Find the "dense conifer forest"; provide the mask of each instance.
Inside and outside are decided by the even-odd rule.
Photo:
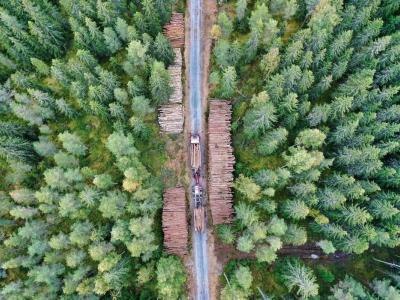
[[[162,182],[159,171],[163,160],[163,140],[159,137],[155,111],[157,105],[166,101],[171,91],[167,66],[173,62],[174,54],[168,41],[161,32],[164,24],[169,21],[175,1],[169,0],[120,1],[84,0],[0,0],[0,164],[0,221],[1,299],[175,299],[182,293],[186,275],[180,260],[163,254],[160,217]]]
[[[233,261],[226,267],[227,277],[220,278],[224,285],[220,299],[246,299],[264,296],[319,299],[400,299],[398,270],[390,268],[385,262],[395,263],[400,243],[400,95],[400,2],[393,0],[281,0],[259,1],[238,0],[234,1],[220,1],[219,14],[211,33],[214,43],[210,81],[213,96],[232,99],[234,106],[234,121],[232,125],[235,153],[237,159],[235,189],[235,223],[218,227],[219,238],[225,243],[233,245],[239,251],[255,255],[256,260]],[[363,270],[353,273],[344,267],[304,262],[295,257],[282,259],[278,252],[285,247],[299,248],[318,247],[326,256],[341,255]],[[382,262],[375,261],[380,254],[386,257]]]
[[[213,43],[209,80],[210,97],[231,100],[233,105],[232,133],[236,159],[234,191],[234,223],[216,226],[217,240],[245,258],[228,261],[220,278],[219,299],[396,300],[400,299],[400,121],[400,1],[394,0],[219,0],[217,20],[210,33]],[[162,30],[174,11],[184,12],[189,1],[167,0],[0,0],[0,299],[14,300],[87,299],[186,299],[188,273],[181,260],[163,251],[161,221],[162,191],[174,178],[162,168],[166,160],[166,136],[158,134],[157,107],[167,102],[172,92],[171,79],[167,69],[174,61],[174,51]],[[317,249],[320,255],[311,259],[301,254],[308,249]]]

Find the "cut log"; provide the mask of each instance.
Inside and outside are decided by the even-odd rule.
[[[162,131],[175,134],[183,132],[183,125],[184,121],[183,108],[182,104],[168,104],[160,106],[158,120]]]
[[[185,33],[184,18],[183,14],[179,13],[172,13],[171,20],[169,23],[164,26],[164,33],[167,37],[169,40],[173,48],[181,48],[184,46],[185,38]]]
[[[231,105],[229,101],[217,100],[211,100],[210,107],[208,130],[209,170],[209,199],[213,224],[231,223],[233,211],[232,204],[232,198],[233,175],[235,159],[233,153],[233,149],[231,145],[231,136],[230,132],[231,122]]]
[[[169,99],[169,102],[174,103],[182,103],[182,89],[183,91],[182,84],[182,54],[180,49],[178,48],[174,48],[175,57],[175,61],[174,64],[168,67],[168,71],[170,75],[172,88],[173,88],[173,91]]]
[[[162,224],[164,235],[164,246],[167,252],[174,255],[183,256],[187,254],[188,250],[187,246],[188,236],[187,216],[186,207],[185,191],[183,187],[178,187],[165,190],[163,197],[164,201],[162,216]]]

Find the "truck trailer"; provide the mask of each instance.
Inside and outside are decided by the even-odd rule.
[[[195,205],[194,210],[194,226],[196,231],[201,232],[202,232],[205,226],[205,216],[202,198],[202,190],[200,186],[196,184],[194,187],[193,196],[195,202],[194,205]]]
[[[200,139],[199,135],[195,134],[191,136],[191,146],[190,144],[191,149],[190,154],[191,152],[191,166],[193,173],[194,174],[199,171],[200,171],[201,161],[200,141]]]

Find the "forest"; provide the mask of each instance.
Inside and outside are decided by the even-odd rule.
[[[230,249],[233,258],[223,267],[218,292],[221,300],[269,299],[354,300],[400,300],[400,60],[400,0],[218,0],[218,15],[210,33],[213,43],[209,80],[210,98],[228,99],[233,103],[232,134],[236,160],[234,188],[234,222],[215,227],[218,241]],[[186,299],[189,276],[181,259],[164,252],[161,223],[162,191],[176,180],[166,169],[168,137],[161,135],[157,119],[157,107],[167,102],[172,92],[171,79],[167,69],[174,61],[174,50],[162,31],[174,11],[185,13],[189,0],[0,0],[0,186],[0,298],[9,300]],[[306,255],[311,250],[319,254],[312,257]]]
[[[220,225],[217,229],[219,240],[252,258],[231,260],[225,268],[221,281],[221,299],[383,299],[400,299],[399,260],[398,253],[400,242],[400,2],[395,0],[238,0],[234,1],[219,1],[219,14],[211,32],[214,43],[209,81],[212,97],[232,100],[234,107],[232,130],[236,160],[235,181],[235,219],[232,225]],[[321,259],[301,259],[300,255],[281,255],[286,249],[298,249],[298,253],[310,248],[321,250]]]
[[[169,21],[172,10],[184,10],[184,3],[171,0],[116,1],[108,0],[0,0],[0,171],[2,175],[0,179],[0,298],[9,300],[36,299],[176,299],[183,293],[186,275],[182,262],[176,257],[167,255],[162,248],[162,237],[160,220],[161,196],[163,185],[161,167],[165,159],[164,150],[165,142],[158,134],[159,130],[156,120],[156,106],[167,101],[171,91],[169,74],[166,69],[174,60],[174,52],[168,40],[162,33],[162,26]]]

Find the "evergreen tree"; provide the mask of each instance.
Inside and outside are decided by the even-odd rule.
[[[162,61],[165,65],[169,65],[173,63],[174,59],[174,53],[172,48],[168,40],[163,34],[159,33],[155,39],[153,49],[154,47],[154,55],[157,60]]]
[[[157,265],[157,269],[156,273],[157,277],[157,287],[159,294],[162,299],[178,299],[182,292],[182,287],[186,280],[184,271],[183,266],[179,259],[175,257],[169,257],[167,258],[161,258]]]
[[[228,66],[224,71],[222,75],[221,88],[221,89],[220,93],[223,98],[229,98],[233,96],[235,94],[236,90],[237,80],[237,76],[235,68],[231,66]]]
[[[170,76],[168,72],[165,68],[163,62],[154,61],[151,70],[150,82],[151,94],[153,100],[157,105],[162,104],[167,102],[172,92],[172,88],[170,85]]]
[[[311,269],[299,263],[298,261],[292,262],[289,261],[286,265],[285,272],[282,276],[285,282],[285,284],[289,290],[296,290],[296,295],[303,297],[307,297],[314,296],[318,295],[318,291],[319,287],[316,281],[316,277]]]

